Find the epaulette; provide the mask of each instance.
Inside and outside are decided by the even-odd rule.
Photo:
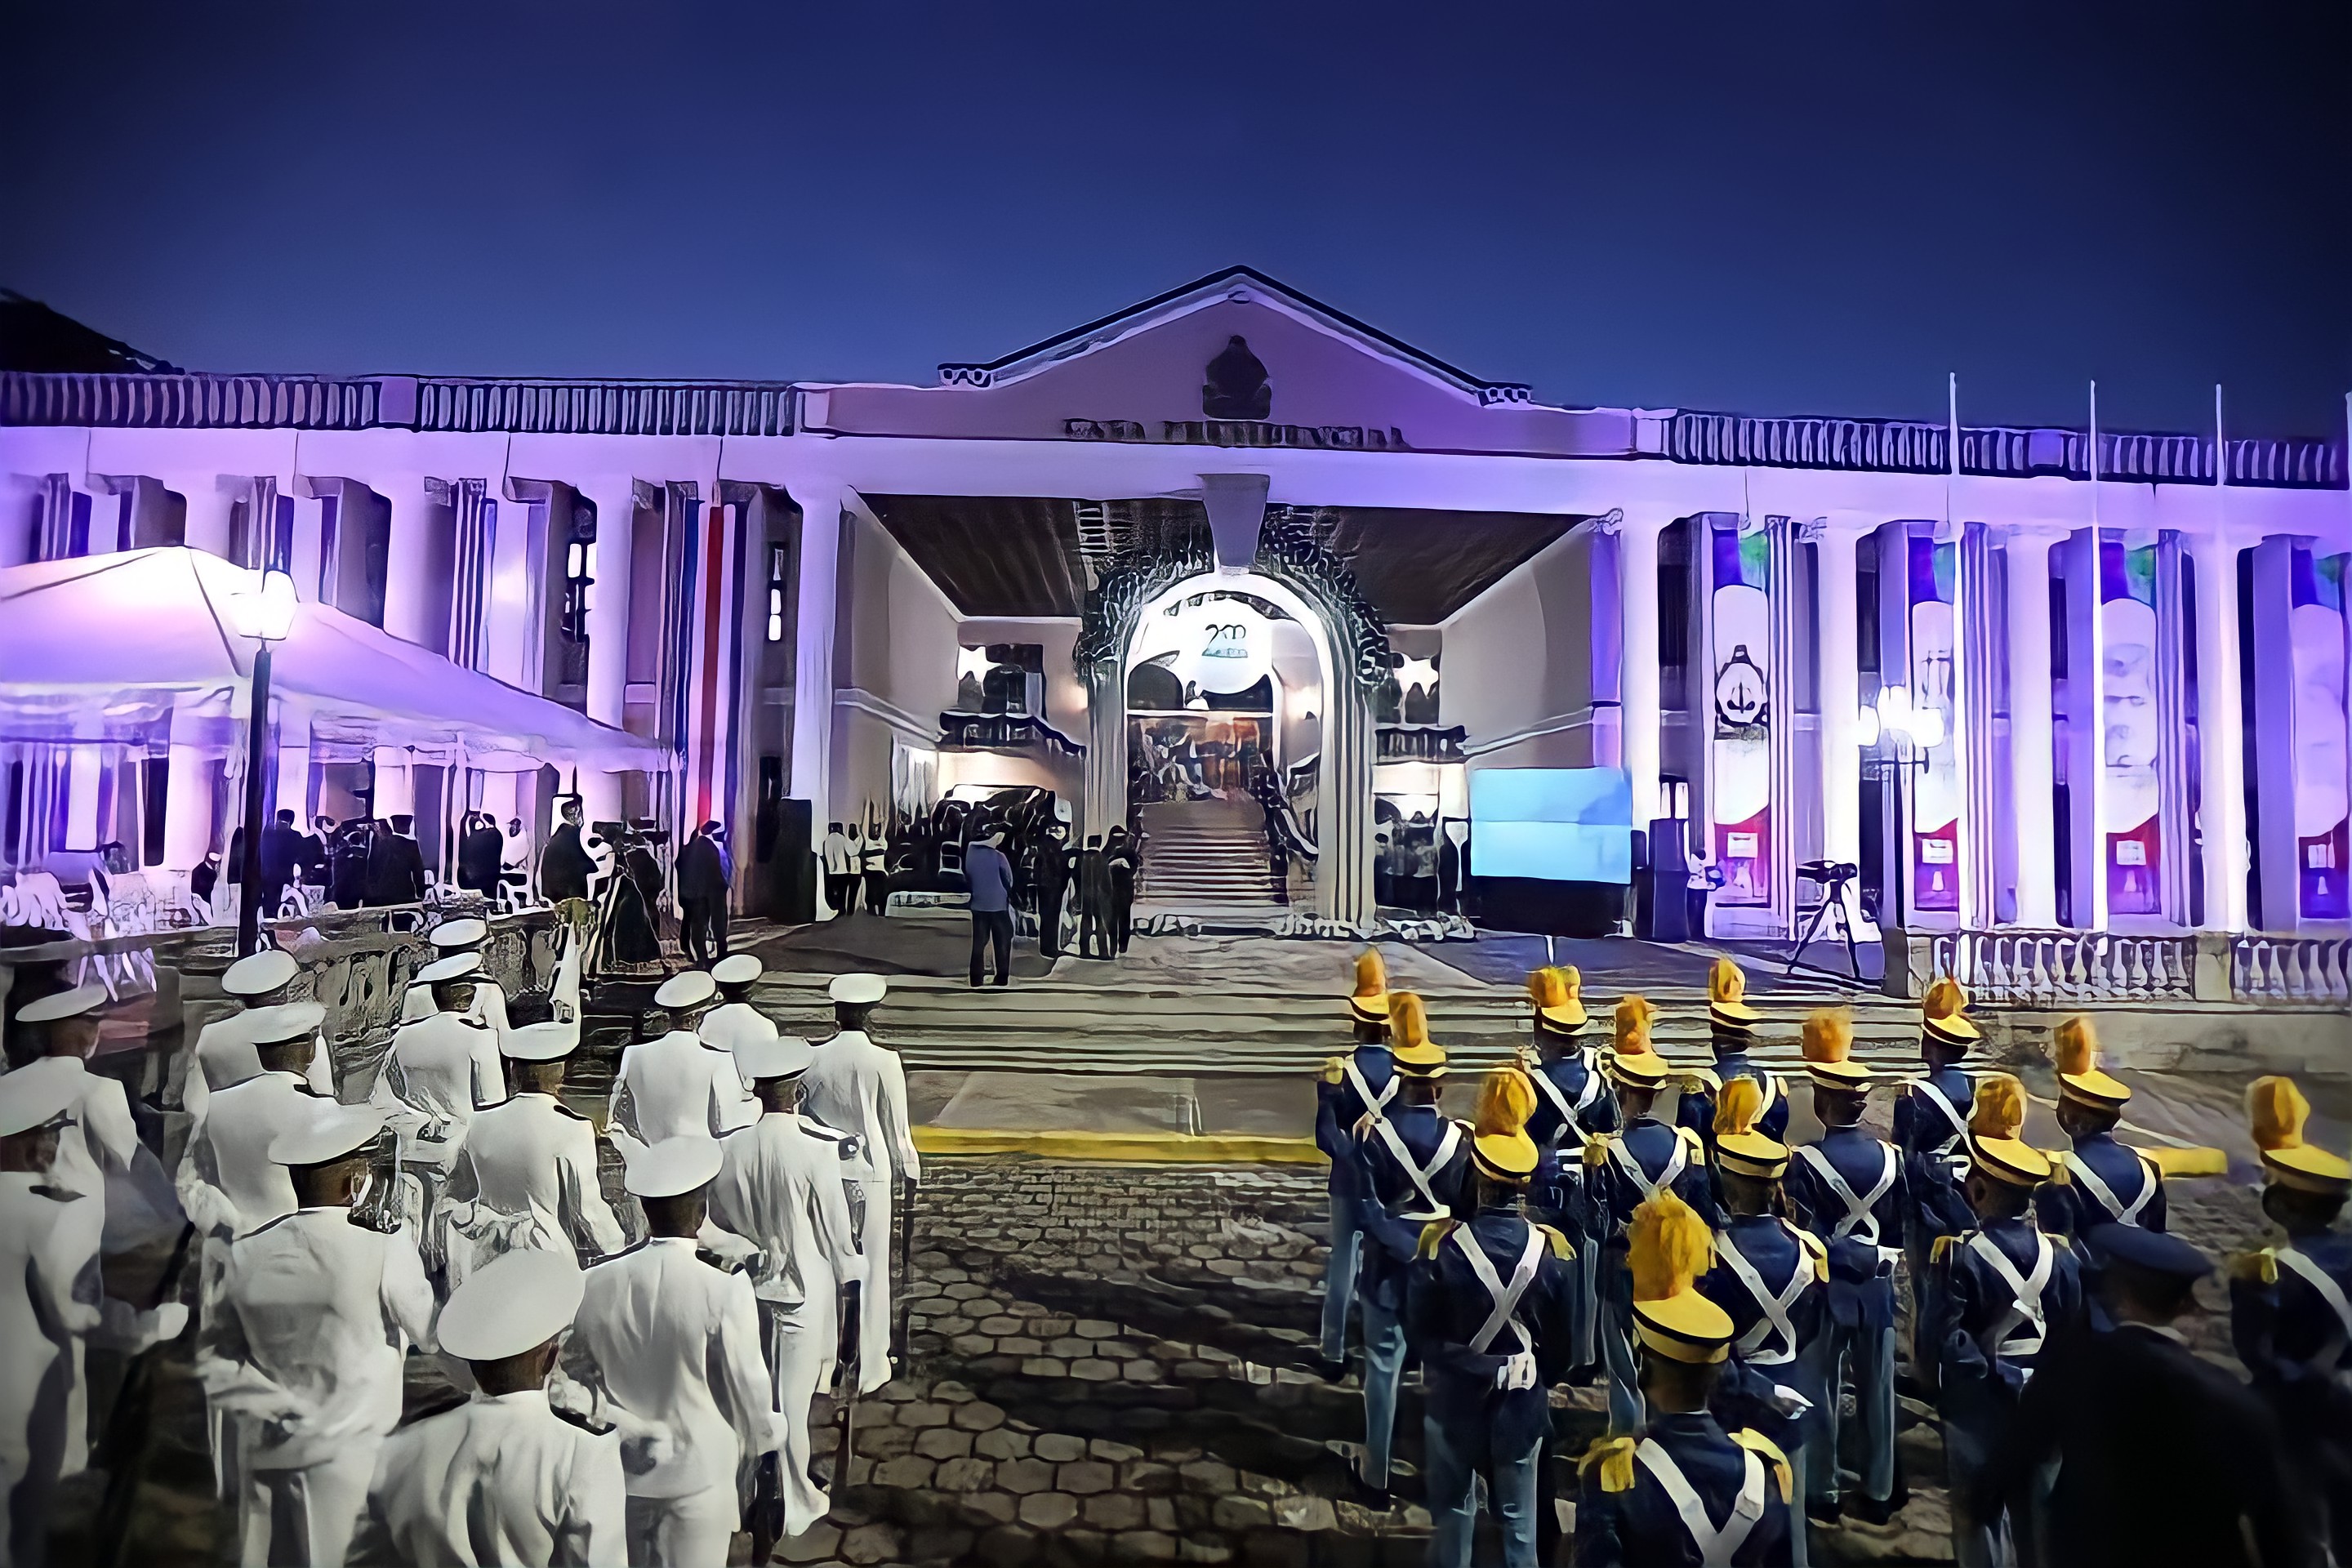
[[[744,1272],[745,1266],[743,1260],[726,1258],[701,1247],[698,1247],[695,1254],[697,1259],[724,1274],[739,1274]]]
[[[1815,1279],[1820,1281],[1826,1281],[1829,1277],[1828,1247],[1818,1237],[1803,1228],[1792,1226],[1790,1229],[1801,1250],[1811,1258]]]
[[[1601,1490],[1605,1494],[1623,1493],[1633,1489],[1636,1440],[1630,1436],[1597,1438],[1578,1461],[1580,1478],[1598,1468]]]
[[[1433,1258],[1446,1236],[1451,1233],[1458,1222],[1451,1217],[1427,1222],[1420,1233],[1415,1254],[1417,1259]]]
[[[1742,1448],[1759,1455],[1772,1468],[1781,1502],[1787,1506],[1792,1500],[1792,1474],[1789,1460],[1780,1448],[1759,1432],[1743,1428],[1730,1434],[1732,1440]]]
[[[1946,1261],[1957,1238],[1949,1234],[1936,1236],[1931,1246],[1931,1263],[1940,1264]]]
[[[598,1421],[585,1415],[559,1406],[550,1402],[549,1408],[551,1414],[563,1422],[593,1436],[601,1437],[611,1434],[618,1428],[614,1424]]]
[[[1337,1056],[1326,1058],[1320,1075],[1322,1082],[1336,1086],[1344,1080],[1345,1065],[1342,1058]]]
[[[1722,1081],[1718,1075],[1708,1068],[1696,1068],[1688,1070],[1684,1076],[1700,1086],[1704,1092],[1712,1094],[1720,1092]]]
[[[566,1104],[559,1099],[554,1099],[552,1102],[555,1109],[562,1114],[570,1118],[585,1121],[593,1121],[592,1118]]]
[[[1704,1153],[1704,1145],[1701,1135],[1696,1130],[1685,1126],[1677,1126],[1675,1130],[1678,1138],[1686,1143],[1694,1153]]]
[[[2267,1286],[2275,1286],[2280,1277],[2274,1248],[2262,1248],[2232,1256],[2227,1266],[2231,1278]]]
[[[1582,1162],[1588,1167],[1598,1167],[1605,1163],[1611,1136],[1607,1134],[1593,1134],[1586,1139],[1583,1146]]]
[[[1551,1226],[1538,1224],[1533,1227],[1546,1237],[1552,1257],[1563,1260],[1572,1259],[1575,1255],[1573,1245],[1563,1232]]]
[[[238,1241],[247,1240],[258,1236],[293,1217],[292,1214],[278,1215],[236,1238]]]
[[[2048,1238],[2053,1247],[2070,1252],[2074,1250],[2073,1238],[2063,1233],[2050,1233]]]
[[[809,1136],[829,1142],[843,1142],[848,1140],[850,1136],[803,1116],[799,1122],[801,1130]]]
[[[2044,1157],[2049,1160],[2053,1171],[2048,1180],[2052,1184],[2064,1186],[2072,1185],[2072,1176],[2070,1168],[2064,1162],[2064,1151],[2043,1151]]]
[[[38,1184],[28,1189],[32,1194],[56,1203],[64,1204],[75,1201],[79,1195],[70,1190],[47,1184]]]
[[[605,1265],[644,1250],[648,1244],[649,1238],[643,1238],[617,1251],[593,1259],[586,1267],[591,1268]]]

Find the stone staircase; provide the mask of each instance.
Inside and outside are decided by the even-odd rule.
[[[1285,909],[1271,872],[1261,807],[1247,798],[1154,804],[1139,809],[1139,825],[1148,838],[1136,893],[1139,916],[1162,912],[1267,920]]]

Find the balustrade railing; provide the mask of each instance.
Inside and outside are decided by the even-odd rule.
[[[2342,1004],[2352,1000],[2352,938],[2282,938],[2247,934],[2231,940],[2230,956],[2231,988],[2237,999],[2270,1003]]]
[[[2352,1002],[2352,939],[2282,937],[2220,932],[2148,934],[2061,930],[2003,929],[1991,931],[1910,931],[1890,929],[1885,932],[1887,994],[1916,998],[1937,977],[1957,977],[1978,1004],[2044,1008],[2095,1004],[2213,1004],[2334,1007]]]

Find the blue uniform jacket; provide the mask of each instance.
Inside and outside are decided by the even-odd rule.
[[[1468,1344],[1489,1317],[1495,1302],[1449,1235],[1434,1242],[1434,1257],[1419,1258],[1410,1269],[1407,1340],[1429,1377],[1427,1409],[1430,1415],[1455,1433],[1484,1432],[1493,1453],[1523,1453],[1542,1440],[1549,1428],[1549,1386],[1566,1378],[1572,1344],[1572,1268],[1547,1240],[1536,1273],[1512,1314],[1532,1338],[1539,1381],[1534,1388],[1506,1391],[1495,1387],[1496,1374],[1519,1342],[1507,1325],[1483,1353]],[[1465,1226],[1507,1289],[1530,1235],[1531,1224],[1507,1206],[1480,1209]]]
[[[1777,1141],[1785,1142],[1790,1110],[1785,1087],[1777,1077],[1752,1061],[1743,1051],[1719,1055],[1712,1066],[1717,1079],[1727,1082],[1735,1076],[1754,1079],[1763,1087],[1767,1102],[1754,1127]],[[1714,1145],[1715,1093],[1702,1089],[1697,1092],[1685,1092],[1679,1097],[1676,1113],[1677,1123],[1699,1132],[1711,1155]]]
[[[1329,1191],[1348,1196],[1361,1196],[1360,1173],[1353,1155],[1353,1128],[1370,1108],[1344,1076],[1337,1085],[1318,1080],[1316,1144],[1330,1162]],[[1380,1044],[1359,1044],[1352,1047],[1352,1061],[1374,1096],[1381,1095],[1395,1073],[1390,1048]]]
[[[1915,1087],[1906,1087],[1893,1109],[1894,1142],[1906,1159],[1906,1184],[1913,1219],[1927,1236],[1957,1235],[1975,1227],[1975,1219],[1958,1185],[1966,1155],[1958,1146],[1961,1133],[1943,1111]],[[1969,1115],[1974,1091],[1974,1079],[1955,1066],[1921,1075],[1941,1089],[1963,1121]]]
[[[1533,1068],[1532,1073],[1557,1087],[1571,1109],[1591,1083],[1600,1086],[1578,1118],[1578,1127],[1570,1130],[1549,1094],[1538,1084],[1535,1109],[1526,1130],[1542,1152],[1529,1195],[1529,1205],[1580,1235],[1586,1233],[1581,1188],[1581,1155],[1584,1135],[1615,1131],[1621,1120],[1615,1096],[1603,1075],[1579,1051]]]
[[[1362,1261],[1363,1290],[1376,1292],[1381,1304],[1400,1312],[1404,1309],[1404,1277],[1418,1247],[1424,1219],[1401,1217],[1423,1206],[1421,1194],[1399,1165],[1377,1131],[1354,1142],[1361,1190],[1371,1201],[1365,1204],[1364,1226],[1374,1245],[1367,1249]],[[1433,1158],[1449,1121],[1435,1106],[1405,1104],[1392,1100],[1386,1118],[1417,1163]],[[1462,1129],[1453,1156],[1430,1177],[1433,1194],[1449,1215],[1458,1215],[1466,1195],[1471,1139],[1467,1127]]]
[[[1829,1313],[1839,1323],[1876,1329],[1891,1326],[1895,1320],[1895,1296],[1892,1260],[1882,1257],[1879,1247],[1900,1246],[1908,1197],[1904,1162],[1896,1151],[1893,1183],[1845,1237],[1833,1237],[1833,1233],[1847,1215],[1847,1205],[1801,1153],[1792,1153],[1783,1187],[1799,1224],[1827,1246],[1831,1277],[1827,1302]],[[1867,1195],[1885,1172],[1890,1145],[1856,1127],[1829,1129],[1814,1147],[1858,1197]]]
[[[1934,1267],[1938,1288],[1929,1295],[1938,1321],[1928,1342],[1937,1346],[1940,1386],[1948,1397],[1956,1392],[1980,1393],[1998,1386],[2014,1395],[2039,1358],[2032,1354],[2009,1355],[1997,1352],[1992,1336],[2015,1298],[2005,1281],[1969,1247],[1965,1234],[1938,1242],[1943,1255]],[[2060,1339],[2079,1321],[2084,1306],[2079,1263],[2063,1239],[2053,1237],[2053,1265],[2040,1299],[2050,1342]],[[1982,1229],[2021,1277],[2030,1277],[2035,1259],[2035,1226],[2029,1218],[1989,1221]],[[2021,1326],[2010,1331],[2012,1335],[2025,1332]]]
[[[2142,1228],[2161,1232],[2167,1228],[2165,1193],[2154,1166],[2137,1152],[2116,1140],[2109,1131],[2087,1135],[2074,1142],[2073,1152],[2101,1179],[2122,1205],[2128,1207],[2147,1187],[2150,1194],[2135,1220]],[[2074,1238],[2088,1228],[2117,1219],[2072,1171],[2056,1161],[2053,1179],[2036,1191],[2036,1215],[2043,1231]]]
[[[1811,1280],[1788,1310],[1797,1336],[1794,1346],[1785,1346],[1779,1332],[1768,1329],[1758,1351],[1773,1354],[1786,1348],[1800,1355],[1822,1331],[1827,1292],[1815,1264],[1815,1255],[1788,1222],[1772,1215],[1730,1216],[1718,1235],[1718,1255],[1715,1266],[1696,1282],[1700,1292],[1723,1309],[1734,1322],[1733,1352],[1717,1384],[1710,1407],[1730,1430],[1752,1426],[1786,1450],[1801,1440],[1801,1420],[1783,1415],[1772,1402],[1775,1386],[1792,1386],[1811,1399],[1819,1397],[1802,1384],[1797,1364],[1751,1362],[1738,1347],[1765,1317],[1761,1303],[1720,1257],[1720,1244],[1727,1237],[1758,1275],[1765,1289],[1778,1295],[1801,1272]]]
[[[2255,1252],[2231,1262],[2231,1341],[2256,1389],[2273,1405],[2294,1442],[2318,1440],[2352,1445],[2352,1394],[2341,1374],[2352,1369],[2352,1337],[2315,1287],[2275,1257],[2284,1247]],[[2321,1268],[2347,1296],[2352,1296],[2352,1235],[2333,1231],[2288,1244]]]
[[[1610,1155],[1602,1154],[1587,1165],[1587,1233],[1601,1242],[1609,1254],[1622,1261],[1625,1247],[1625,1229],[1645,1195]],[[1655,1181],[1667,1166],[1684,1133],[1652,1116],[1636,1117],[1608,1141],[1609,1144],[1625,1146],[1649,1179]],[[1713,1227],[1717,1211],[1703,1152],[1693,1148],[1671,1189]]]
[[[1705,1568],[1705,1560],[1675,1506],[1646,1467],[1635,1462],[1632,1488],[1612,1493],[1604,1486],[1604,1465],[1589,1466],[1581,1478],[1576,1520],[1577,1568]],[[1746,1474],[1746,1454],[1711,1414],[1661,1415],[1651,1422],[1644,1434],[1666,1451],[1702,1501],[1712,1524],[1727,1521]],[[1791,1516],[1767,1464],[1764,1511],[1731,1559],[1734,1568],[1787,1568],[1791,1562]]]

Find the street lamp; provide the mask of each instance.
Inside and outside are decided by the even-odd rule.
[[[272,645],[289,634],[297,603],[293,580],[284,570],[269,569],[259,573],[253,591],[230,596],[226,605],[236,633],[257,643],[252,665],[244,805],[243,849],[239,872],[241,880],[236,952],[242,957],[257,950],[261,888],[262,774],[270,693]]]
[[[1857,714],[1857,743],[1864,751],[1875,750],[1883,742],[1892,754],[1870,760],[1870,765],[1894,785],[1893,819],[1895,842],[1902,853],[1890,871],[1895,926],[1904,923],[1907,851],[1903,775],[1913,767],[1925,772],[1932,762],[1928,753],[1945,739],[1946,724],[1940,708],[1913,706],[1907,689],[1899,684],[1883,688],[1874,701],[1863,703]]]

